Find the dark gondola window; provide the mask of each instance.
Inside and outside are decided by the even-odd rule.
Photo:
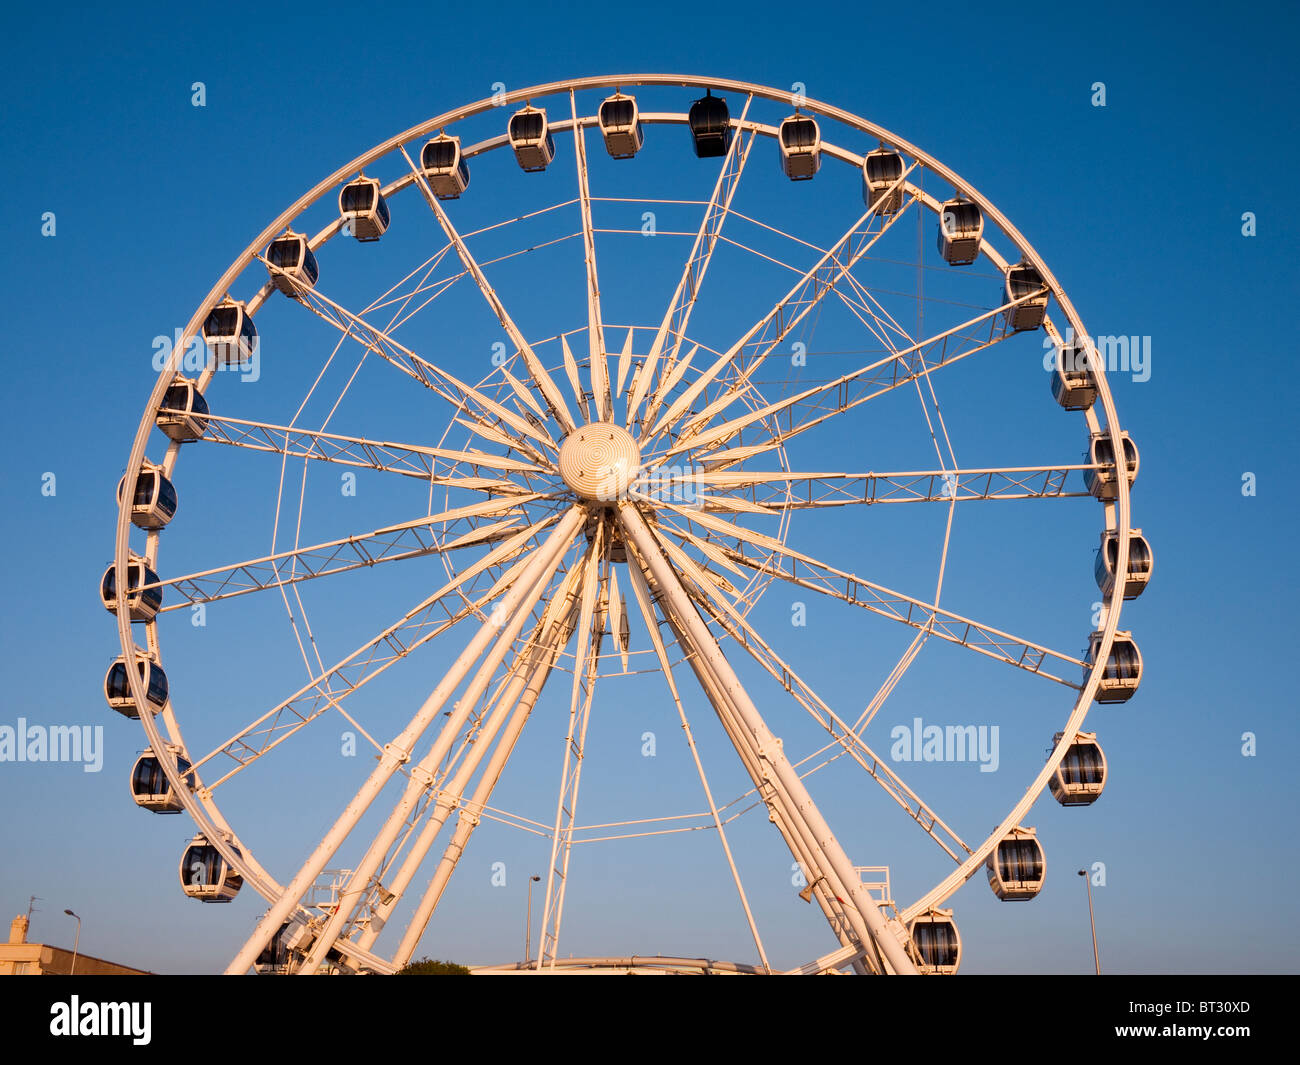
[[[1095,462],[1104,466],[1113,466],[1115,462],[1113,445],[1109,436],[1098,437],[1095,443]],[[1126,460],[1130,470],[1136,463],[1136,451],[1131,439],[1125,437],[1123,443]]]
[[[177,411],[187,411],[191,407],[189,398],[192,393],[190,389],[183,385],[173,384],[167,390],[164,396],[163,409]]]
[[[1041,850],[1036,841],[1031,839],[1015,839],[1004,841],[999,844],[998,855],[999,872],[1004,883],[1033,883],[1041,880],[1043,875],[1043,860]]]
[[[137,762],[133,774],[132,782],[133,794],[143,797],[149,796],[162,795],[167,792],[167,784],[165,775],[158,761],[154,758],[143,758]]]
[[[268,258],[273,265],[282,269],[293,269],[298,267],[302,261],[305,248],[305,243],[298,238],[285,238],[273,242],[269,249]]]
[[[794,121],[787,121],[783,123],[780,131],[782,142],[787,148],[806,148],[814,146],[817,141],[817,128],[813,120],[805,119]]]
[[[428,143],[425,147],[423,155],[423,161],[425,169],[440,171],[449,171],[455,167],[459,153],[458,145],[453,140],[435,140]]]
[[[1139,536],[1130,536],[1129,545],[1128,572],[1132,575],[1148,574],[1151,568],[1151,560],[1150,551],[1145,539]],[[1110,536],[1106,542],[1105,554],[1107,572],[1114,574],[1118,563],[1118,539]]]
[[[980,227],[980,212],[977,204],[959,203],[947,205],[944,210],[942,219],[944,228],[949,235],[973,235]]]
[[[346,186],[343,191],[343,211],[348,212],[355,212],[364,213],[372,209],[377,191],[375,187],[366,181]]]
[[[164,397],[163,407],[168,410],[185,412],[197,415],[205,415],[210,412],[204,396],[191,384],[172,384],[168,389]]]
[[[255,964],[259,966],[284,966],[287,962],[287,951],[283,942],[284,935],[289,926],[287,922],[277,930],[257,958]]]
[[[110,669],[106,682],[106,691],[110,699],[130,699],[130,693],[125,666],[123,662],[115,662]]]
[[[1136,648],[1132,643],[1122,643],[1117,640],[1112,647],[1111,655],[1106,664],[1103,674],[1105,680],[1128,680],[1137,679],[1139,660]]]
[[[602,104],[599,117],[601,125],[610,129],[623,130],[631,127],[636,116],[635,102],[629,98],[606,101]]]
[[[1130,537],[1128,567],[1130,574],[1145,574],[1151,571],[1151,554],[1148,543],[1141,537]],[[1116,556],[1118,552],[1118,545],[1116,544]]]
[[[141,563],[132,561],[128,563],[128,604],[133,608],[142,604],[155,614],[162,601],[162,588],[154,587],[140,591],[142,585],[153,585],[158,583],[159,578],[150,568],[143,567]],[[101,586],[102,596],[105,602],[111,604],[115,602],[117,594],[116,583],[116,566],[110,565],[104,575]]]
[[[924,963],[929,966],[941,967],[950,967],[956,965],[957,955],[957,945],[955,932],[951,925],[943,923],[927,922],[918,925],[915,929],[913,937]]]
[[[215,339],[225,338],[234,336],[236,332],[247,333],[241,319],[246,317],[241,313],[241,308],[227,305],[213,308],[206,320],[204,327],[204,333],[209,337]]]
[[[1008,286],[1012,300],[1040,291],[1043,287],[1043,281],[1037,270],[1029,266],[1013,267],[1008,275]]]
[[[185,858],[185,870],[187,883],[196,886],[216,885],[220,879],[221,869],[224,862],[217,850],[209,845],[198,847],[191,847],[187,852]]]
[[[868,177],[872,182],[883,183],[893,183],[903,174],[903,163],[901,157],[895,154],[886,155],[867,155],[867,171]]]
[[[170,796],[171,790],[161,763],[156,756],[148,755],[139,759],[133,771],[132,782],[133,794],[139,797],[162,796]],[[181,758],[177,760],[177,769],[184,783],[192,789],[194,781],[191,772],[192,766],[188,760]]]
[[[160,707],[166,703],[168,694],[168,682],[165,674],[160,668],[144,659],[139,659],[137,665],[141,679],[145,683],[147,700],[153,705]],[[125,663],[119,660],[113,663],[107,675],[105,687],[107,696],[113,700],[128,700],[132,698],[127,676]]]
[[[165,673],[159,668],[150,664],[147,683],[147,697],[150,702],[160,706],[166,703],[169,690],[168,683]]]
[[[530,143],[540,141],[545,123],[543,114],[538,111],[516,113],[510,120],[509,129],[509,137],[516,142]]]
[[[156,471],[142,471],[136,480],[133,498],[133,506],[153,506],[161,475]]]
[[[1061,763],[1061,776],[1068,785],[1099,785],[1103,783],[1104,775],[1103,763],[1099,749],[1094,744],[1075,744],[1067,752]]]

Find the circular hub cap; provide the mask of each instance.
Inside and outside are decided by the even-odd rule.
[[[613,502],[622,498],[639,471],[640,453],[635,439],[623,428],[611,423],[591,423],[578,428],[565,439],[559,451],[559,470],[566,485],[581,498],[594,501]]]

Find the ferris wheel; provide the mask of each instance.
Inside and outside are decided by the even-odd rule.
[[[407,964],[454,900],[448,890],[480,825],[530,833],[546,850],[537,952],[489,970],[953,973],[962,951],[950,898],[981,870],[999,900],[1031,900],[1046,882],[1046,852],[1029,812],[1045,791],[1063,806],[1089,806],[1106,784],[1106,757],[1084,720],[1094,705],[1127,701],[1141,682],[1142,659],[1119,614],[1150,580],[1154,554],[1129,513],[1139,453],[1120,425],[1098,348],[1046,263],[995,205],[945,165],[877,124],[799,94],[721,78],[632,75],[582,78],[511,91],[439,115],[348,162],[283,211],[230,265],[179,333],[148,398],[119,487],[115,554],[100,587],[122,645],[104,680],[108,705],[143,726],[146,744],[131,773],[134,802],[153,813],[186,813],[198,829],[180,857],[181,890],[208,904],[253,891],[269,904],[227,971],[391,973]],[[577,850],[612,840],[687,838],[713,837],[751,960],[560,952]],[[973,663],[968,685],[1032,684],[1042,695],[1047,760],[1002,767],[996,824],[967,823],[923,799],[881,731],[893,701],[923,671],[956,676]],[[1077,653],[1022,634],[958,579],[962,520],[978,511],[985,545],[1014,540],[1045,510],[1096,544],[1097,607]],[[699,798],[692,811],[588,819],[579,787],[598,765],[596,735],[631,691],[671,726],[688,772],[673,788]],[[780,904],[823,915],[830,934],[798,964],[780,963],[766,947],[747,826],[764,818],[800,873]],[[861,662],[790,651],[789,595],[834,610],[833,640],[863,649]],[[258,824],[307,794],[284,783],[301,769],[324,834],[285,843]],[[938,872],[899,876],[910,859],[864,849],[888,821],[920,840]],[[320,721],[343,721],[366,753],[342,774],[319,760]],[[261,610],[287,611],[292,649],[255,668]],[[206,617],[231,619],[237,645],[203,661],[194,628]],[[987,403],[1032,388],[1053,438]],[[1029,575],[1001,611],[1024,599],[1044,618],[1061,598]],[[905,551],[930,525],[938,531],[924,590]],[[958,463],[982,432],[1008,450],[998,462]],[[298,656],[307,678],[247,702]],[[239,551],[271,518],[271,549]],[[870,680],[856,674],[878,652],[892,665]],[[925,881],[909,902],[893,900],[892,883]],[[329,626],[367,637],[332,651]],[[868,539],[897,513],[893,541]]]

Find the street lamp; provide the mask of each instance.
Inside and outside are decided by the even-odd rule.
[[[1100,966],[1098,949],[1090,886],[1090,879],[1084,870],[1079,870],[1078,875],[1085,878],[1085,884],[1087,888],[1090,922],[1094,952],[1095,974],[1100,976]]]
[[[540,876],[536,875],[532,875],[529,879],[528,886],[528,897],[526,927],[526,937],[525,960],[531,962],[531,896],[533,883],[540,881]]]
[[[74,917],[77,921],[77,928],[74,943],[74,951],[69,975],[75,974],[75,967],[79,946],[79,937],[81,925],[81,918],[69,909],[65,909],[65,914]]]

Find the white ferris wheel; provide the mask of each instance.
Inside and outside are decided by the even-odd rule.
[[[1138,689],[1142,659],[1119,614],[1151,577],[1153,552],[1129,513],[1138,452],[1120,425],[1097,348],[1048,265],[994,205],[943,163],[870,121],[800,95],[724,78],[630,75],[582,78],[511,91],[438,115],[349,161],[291,205],[225,271],[178,336],[148,398],[119,487],[115,555],[101,586],[122,646],[104,681],[109,706],[142,724],[147,743],[131,774],[134,802],[153,813],[186,813],[198,828],[179,865],[183,892],[211,904],[253,891],[269,905],[227,971],[393,973],[436,938],[432,920],[462,901],[448,890],[480,825],[529,833],[545,852],[537,950],[495,970],[954,973],[962,948],[949,898],[981,871],[999,900],[1033,899],[1045,882],[1045,851],[1029,813],[1045,790],[1063,806],[1088,806],[1103,792],[1107,761],[1084,719],[1094,704],[1124,702]],[[743,962],[665,954],[562,954],[559,933],[581,934],[577,852],[604,842],[709,838],[752,957]],[[927,804],[880,732],[892,699],[928,667],[970,687],[1028,683],[1042,694],[1040,760],[1001,767],[996,825]],[[1077,620],[1048,583],[1021,572],[1000,613],[962,592],[956,555],[966,514],[979,514],[987,544],[1016,539],[1039,516],[1096,544],[1097,599],[1086,651],[1068,652],[1016,633],[1010,603]],[[683,757],[673,808],[602,820],[584,816],[579,785],[600,768],[597,735],[631,698],[643,699]],[[793,966],[767,949],[749,845],[755,820],[801,873],[779,902],[824,917],[830,933]],[[276,668],[255,669],[260,609],[288,610],[298,681],[251,704]],[[264,852],[260,821],[284,810],[316,810],[324,833]],[[344,721],[366,753],[338,774],[311,745],[324,720]],[[892,899],[911,850],[887,854],[900,824],[934,855],[915,898]],[[834,619],[820,658],[789,622],[791,596]],[[1023,387],[1045,411],[1042,429],[988,404]],[[921,527],[937,529],[926,588],[903,555]],[[241,636],[197,635],[195,618],[207,611]],[[962,465],[988,433],[1001,458]],[[330,625],[367,636],[330,651]],[[264,534],[271,517],[271,550],[237,550]],[[221,639],[223,651],[204,660],[196,641]],[[878,650],[891,667],[867,677]],[[896,519],[895,540],[871,538]]]

